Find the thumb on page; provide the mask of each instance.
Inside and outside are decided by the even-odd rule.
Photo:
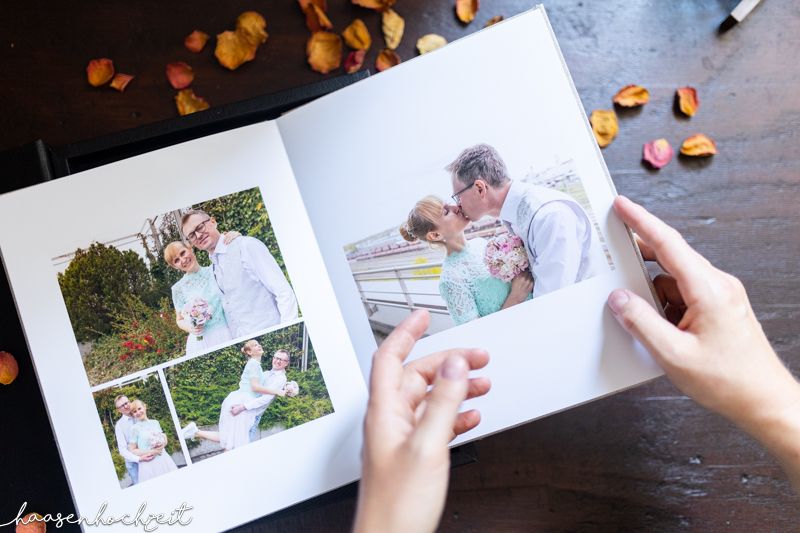
[[[468,389],[468,363],[463,357],[456,355],[451,355],[444,362],[440,368],[433,386],[426,400],[426,406],[418,427],[417,436],[419,443],[423,448],[444,446],[453,438],[454,428],[461,403],[466,397]]]
[[[646,301],[631,291],[623,289],[616,289],[609,295],[607,303],[617,321],[633,336],[644,345],[657,362],[663,366],[666,351],[675,351],[682,342],[684,333],[665,319]]]

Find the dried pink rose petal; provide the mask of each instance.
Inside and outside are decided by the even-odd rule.
[[[194,78],[193,68],[184,62],[174,62],[166,65],[166,75],[173,88],[178,89],[183,89],[189,86],[192,82]]]
[[[659,169],[667,165],[673,157],[674,153],[673,149],[666,139],[661,138],[644,144],[643,147],[643,159],[655,169]]]
[[[346,58],[344,64],[345,71],[349,74],[358,71],[363,65],[366,53],[366,50],[354,50],[349,53]]]

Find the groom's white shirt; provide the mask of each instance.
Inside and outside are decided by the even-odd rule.
[[[115,435],[119,453],[123,457],[125,461],[133,463],[140,463],[140,457],[130,451],[128,447],[130,431],[136,421],[131,417],[126,415],[123,415],[115,424]]]
[[[277,371],[271,370],[263,373],[262,386],[274,390],[281,390],[287,381],[286,373],[282,370]],[[257,409],[260,410],[264,409],[272,402],[276,395],[263,394],[248,401],[243,404],[247,410]]]
[[[233,337],[249,335],[257,331],[298,318],[298,309],[294,293],[277,263],[265,245],[257,239],[242,235],[227,244],[220,238],[214,250],[210,255],[216,281],[222,293],[222,300],[227,322]]]
[[[533,298],[595,276],[604,257],[588,216],[579,203],[567,194],[541,186],[513,180],[500,212],[500,219],[508,223],[515,234],[523,239],[535,281]]]

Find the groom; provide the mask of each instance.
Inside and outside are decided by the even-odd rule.
[[[228,325],[233,337],[241,337],[278,324],[298,318],[298,308],[294,293],[280,268],[264,243],[252,237],[242,235],[225,245],[215,219],[202,210],[190,210],[184,214],[181,220],[182,231],[192,245],[209,253],[215,278],[222,294],[223,307]]]
[[[269,406],[276,396],[285,396],[285,392],[283,388],[287,380],[285,370],[289,365],[290,361],[290,354],[285,350],[278,350],[273,354],[272,361],[272,370],[263,373],[262,385],[266,388],[273,390],[276,394],[263,394],[243,404],[236,404],[231,407],[231,412],[235,417],[246,410],[255,410],[259,411],[250,430],[249,437],[250,443],[258,439],[258,427],[262,416],[267,407]]]
[[[151,454],[139,456],[130,451],[128,446],[130,438],[130,431],[136,421],[130,416],[131,405],[128,397],[124,395],[120,395],[115,398],[114,403],[118,413],[121,415],[115,424],[115,436],[119,454],[123,457],[126,469],[133,485],[138,484],[138,466],[140,462],[152,460],[155,456]],[[157,448],[159,453],[162,448]]]
[[[532,297],[537,297],[592,277],[597,274],[604,257],[593,231],[591,222],[583,208],[567,194],[541,186],[511,180],[504,162],[496,150],[489,145],[479,144],[466,149],[446,168],[451,174],[453,197],[465,217],[475,221],[486,215],[500,218],[523,240],[535,282]]]

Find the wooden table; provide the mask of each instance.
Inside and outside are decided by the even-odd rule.
[[[621,134],[603,153],[619,191],[639,201],[680,230],[695,247],[717,265],[743,279],[756,312],[780,356],[798,373],[800,362],[800,287],[797,264],[800,257],[800,141],[800,8],[791,2],[765,1],[743,23],[720,37],[715,29],[737,1],[697,2],[570,1],[550,1],[547,11],[586,109],[609,108],[611,96],[623,85],[639,82],[651,90],[651,104],[621,116]],[[441,528],[445,531],[567,530],[798,530],[800,506],[779,466],[756,443],[727,422],[699,408],[662,378],[649,384],[482,440],[476,446],[480,461],[455,469]],[[54,3],[32,0],[4,5],[0,17],[0,150],[41,138],[56,146],[174,117],[173,93],[163,74],[165,63],[187,60],[195,68],[194,90],[216,106],[322,79],[306,66],[304,46],[308,33],[296,2],[155,2]],[[11,387],[0,387],[0,417],[4,434],[0,466],[0,523],[12,518],[23,500],[39,512],[67,512],[73,508],[8,289],[3,285],[0,348],[15,352],[22,366],[20,378]],[[534,5],[520,0],[485,0],[475,22],[465,27],[456,22],[450,1],[399,0],[395,8],[407,21],[400,57],[411,58],[417,37],[433,31],[451,40],[476,31],[493,15],[511,16]],[[213,34],[232,27],[237,14],[248,9],[260,10],[268,21],[269,40],[252,63],[230,73],[213,61],[211,46],[197,56],[183,49],[182,38],[196,27]],[[241,531],[347,530],[355,507],[353,486],[246,526]],[[641,143],[664,136],[675,146],[695,131],[714,137],[721,153],[709,160],[676,160],[658,173],[640,165]],[[88,87],[83,71],[93,57],[112,57],[119,71],[137,75],[125,93]],[[340,0],[329,0],[329,14],[339,32],[356,16],[363,17],[378,42],[379,16]],[[684,84],[699,89],[700,112],[690,120],[675,117],[672,108],[673,91]],[[372,67],[378,47],[374,44],[366,63]]]

